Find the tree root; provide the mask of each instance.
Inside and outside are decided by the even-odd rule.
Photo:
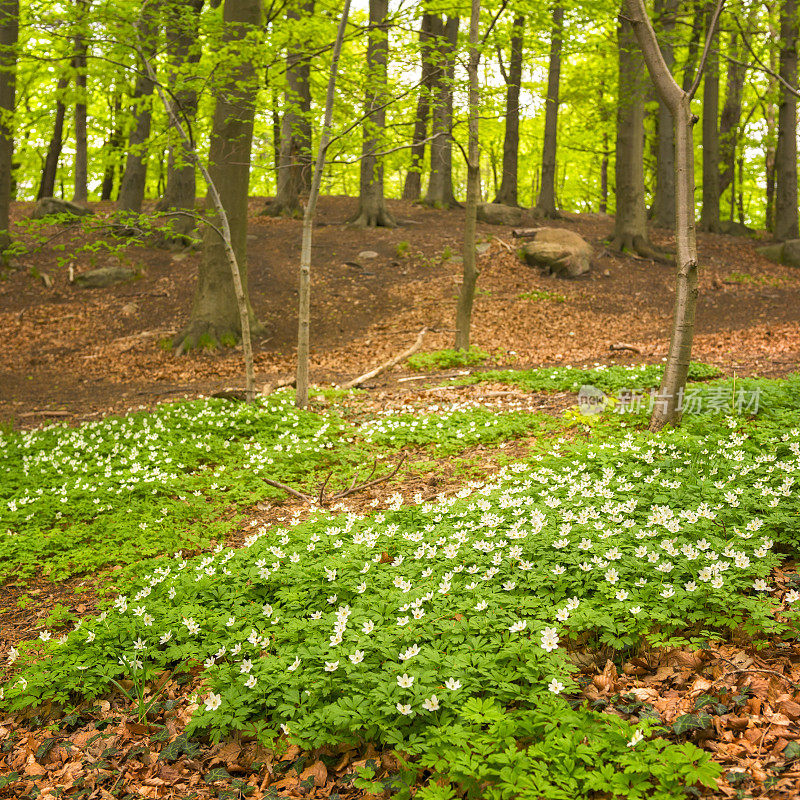
[[[267,202],[264,208],[259,214],[263,216],[276,217],[281,217],[299,219],[303,218],[303,210],[300,205],[299,201],[295,204],[290,204],[280,203],[274,199]]]
[[[241,332],[237,325],[211,322],[210,320],[190,320],[187,326],[172,339],[172,346],[178,356],[183,355],[195,349],[215,349],[223,347],[235,347],[241,340]],[[250,322],[251,328],[251,338],[255,339],[266,331],[265,327],[251,316]]]
[[[609,248],[620,253],[637,256],[646,259],[668,264],[673,263],[674,257],[672,254],[656,249],[642,235],[623,234],[612,237],[608,244]]]
[[[391,214],[384,207],[375,213],[360,209],[358,213],[346,223],[349,227],[360,228],[374,228],[381,227],[393,229],[397,227],[397,222]]]

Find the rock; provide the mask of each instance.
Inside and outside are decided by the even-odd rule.
[[[793,240],[788,240],[784,242],[781,257],[781,263],[794,267],[800,267],[800,239]]]
[[[30,216],[31,219],[42,219],[52,215],[63,214],[68,214],[74,217],[81,217],[95,214],[91,209],[77,205],[68,201],[50,197],[45,197],[38,200]]]
[[[731,220],[720,220],[718,228],[720,233],[737,236],[751,236],[756,233],[756,231],[742,223]]]
[[[784,244],[779,243],[759,248],[757,248],[756,252],[770,260],[777,263],[782,263],[783,252]]]
[[[137,277],[137,272],[133,269],[122,267],[104,267],[85,272],[75,276],[75,283],[82,288],[104,288],[118,283],[132,280]]]
[[[592,247],[579,235],[569,230],[557,228],[542,228],[537,231],[534,239],[523,246],[519,252],[520,256],[528,265],[540,267],[559,278],[574,278],[589,272],[593,252]]]
[[[378,258],[379,254],[374,251],[366,250],[359,253],[358,256],[359,259],[366,259],[366,260]]]
[[[526,210],[516,207],[501,204],[489,203],[482,203],[477,205],[477,217],[478,221],[494,225],[498,225],[513,226],[521,224],[529,215]]]
[[[478,255],[482,255],[488,252],[491,246],[490,242],[482,242],[477,244],[475,248]]]

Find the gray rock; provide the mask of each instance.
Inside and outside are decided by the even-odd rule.
[[[575,278],[586,273],[590,270],[593,253],[592,247],[579,235],[569,230],[557,228],[543,228],[537,231],[535,238],[520,249],[519,255],[528,265],[540,267],[550,274],[560,278]]]
[[[793,240],[788,240],[783,243],[781,262],[786,265],[794,267],[800,267],[800,239]]]
[[[477,244],[475,248],[478,255],[482,255],[488,252],[491,246],[490,242],[482,242]]]
[[[364,259],[366,260],[378,258],[379,254],[374,251],[366,250],[359,253],[358,256],[359,259]]]
[[[529,216],[526,210],[516,207],[501,204],[489,203],[482,203],[477,205],[477,217],[478,221],[489,224],[496,225],[515,226],[523,223]]]
[[[31,219],[42,219],[52,215],[65,214],[75,217],[89,216],[94,214],[92,209],[77,205],[68,201],[50,197],[45,197],[38,200],[30,216]]]
[[[104,288],[118,283],[132,280],[137,277],[137,272],[132,269],[124,267],[104,267],[85,272],[75,276],[75,283],[82,288]]]
[[[778,244],[769,245],[761,248],[757,248],[756,252],[768,259],[776,263],[782,263],[784,246],[783,242]]]
[[[752,236],[756,231],[742,223],[731,220],[721,220],[719,223],[719,232],[724,234],[738,236]]]

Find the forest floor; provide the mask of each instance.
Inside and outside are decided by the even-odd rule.
[[[194,396],[241,383],[241,350],[201,351],[176,359],[166,344],[188,319],[201,254],[143,247],[106,250],[95,248],[99,239],[60,227],[41,231],[45,242],[17,260],[18,269],[0,279],[0,421],[20,427],[37,426],[47,419],[81,420],[174,397]],[[313,252],[311,381],[338,383],[386,360],[411,345],[422,326],[438,329],[425,339],[425,351],[452,347],[463,210],[433,210],[395,200],[388,205],[402,225],[396,229],[354,230],[344,224],[355,208],[353,199],[334,197],[321,199]],[[576,281],[560,281],[523,265],[509,249],[515,247],[508,228],[479,224],[479,236],[492,245],[481,257],[471,342],[492,354],[492,363],[517,367],[661,360],[666,353],[674,295],[673,267],[609,252],[603,244],[614,224],[610,216],[572,214],[551,224],[578,232],[596,248],[592,273]],[[768,262],[756,253],[757,239],[699,233],[700,287],[694,357],[740,374],[779,375],[800,364],[800,271]],[[255,346],[257,379],[264,382],[293,373],[301,221],[260,217],[265,200],[253,198],[248,240],[249,278],[252,306],[268,332]],[[126,264],[142,270],[139,280],[103,289],[82,289],[69,282],[69,267],[77,274],[96,267]],[[673,244],[669,231],[653,230],[653,243],[667,249]],[[402,366],[373,384],[393,386]],[[30,212],[30,204],[16,204],[14,214],[19,221]],[[611,351],[617,342],[635,346],[641,353]],[[365,250],[378,254],[371,259],[358,255]]]
[[[20,429],[61,421],[73,423],[241,385],[241,350],[199,351],[177,359],[163,344],[187,322],[200,254],[139,247],[123,253],[85,252],[66,262],[57,246],[73,234],[52,229],[51,241],[0,280],[0,424]],[[174,749],[192,709],[189,688],[169,683],[167,696],[174,704],[165,739],[159,726],[137,723],[121,699],[86,704],[66,725],[54,708],[24,722],[17,716],[0,718],[0,759],[0,774],[13,768],[21,780],[0,789],[0,797],[52,797],[59,785],[68,797],[241,797],[244,780],[252,797],[377,797],[352,785],[353,768],[373,765],[384,777],[398,770],[393,754],[368,747],[270,753],[243,737]],[[551,224],[581,233],[596,249],[592,272],[583,279],[562,282],[523,265],[514,254],[510,229],[479,224],[479,235],[491,245],[482,258],[473,322],[473,343],[492,354],[487,365],[516,367],[658,362],[666,355],[674,294],[672,266],[610,253],[602,244],[614,225],[610,216],[570,215]],[[390,200],[389,206],[403,224],[395,230],[359,231],[343,225],[355,209],[351,198],[322,198],[315,237],[312,330],[312,382],[340,383],[408,348],[424,325],[437,330],[426,337],[424,351],[451,347],[463,212],[430,210]],[[755,653],[741,640],[702,650],[680,649],[631,660],[618,667],[602,658],[578,665],[586,678],[583,696],[630,720],[623,696],[649,702],[669,721],[691,716],[720,682],[742,693],[747,705],[716,714],[698,742],[728,771],[715,797],[796,798],[800,771],[785,751],[800,752],[800,645],[780,643]],[[797,370],[800,360],[800,271],[770,263],[756,253],[757,239],[700,234],[701,286],[694,357],[737,375],[780,376]],[[257,380],[266,383],[293,373],[300,222],[258,216],[264,200],[252,199],[249,250],[251,301],[268,334],[255,345]],[[484,405],[505,414],[531,410],[558,418],[575,402],[573,394],[534,394],[491,383],[439,389],[399,380],[412,374],[401,366],[367,384],[378,391],[347,401],[356,416]],[[424,469],[403,468],[393,480],[353,497],[348,507],[359,513],[391,506],[393,494],[452,495],[470,479],[492,477],[505,465],[535,453],[541,434],[463,448],[457,455],[429,455]],[[40,576],[0,586],[0,652],[42,631],[58,606],[78,616],[92,613],[100,599],[91,575],[52,581]],[[79,290],[68,274],[117,263],[142,268],[139,280],[105,289]],[[247,509],[247,524],[272,525],[309,514],[305,503],[291,499]],[[786,564],[772,576],[780,591],[797,585],[795,566]],[[244,520],[231,526],[224,543],[237,547],[249,532]],[[655,229],[654,244],[669,248],[672,235]],[[31,208],[20,203],[14,210],[21,219]],[[640,352],[611,350],[620,342]]]

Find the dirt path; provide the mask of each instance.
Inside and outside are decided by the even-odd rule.
[[[99,251],[68,258],[70,231],[20,262],[26,269],[10,272],[0,284],[0,421],[26,427],[57,419],[76,420],[185,395],[196,396],[237,382],[241,371],[241,351],[201,352],[177,359],[163,344],[188,318],[200,255],[131,247],[122,258],[144,270],[140,280],[106,289],[82,290],[69,283],[68,272],[121,263],[119,253]],[[426,340],[425,350],[451,346],[456,290],[463,211],[430,210],[395,200],[389,207],[404,223],[396,230],[359,231],[344,227],[356,201],[346,198],[322,198],[314,251],[312,380],[339,381],[384,360],[410,344],[423,324],[440,328]],[[472,342],[492,353],[495,363],[521,366],[660,359],[666,352],[674,293],[672,267],[606,252],[603,241],[613,226],[610,217],[582,214],[553,223],[580,232],[597,250],[594,268],[589,277],[569,282],[547,277],[524,265],[503,246],[512,243],[509,229],[479,224],[479,234],[492,245],[482,258]],[[722,235],[700,235],[701,291],[697,317],[696,357],[742,373],[782,374],[797,368],[800,358],[800,271],[768,263],[754,252],[758,241]],[[252,199],[249,241],[250,286],[254,308],[269,330],[265,339],[255,344],[258,380],[292,372],[296,331],[296,280],[301,222],[258,216],[264,200]],[[642,354],[613,354],[609,346],[620,341],[636,345]],[[671,245],[667,231],[653,231],[656,244]],[[20,203],[14,213],[23,217],[30,208]]]

